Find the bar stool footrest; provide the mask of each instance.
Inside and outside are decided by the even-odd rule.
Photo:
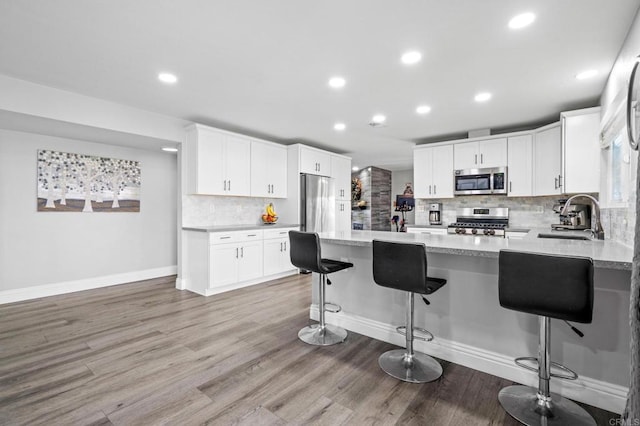
[[[427,342],[434,340],[434,335],[427,330],[422,328],[414,327],[413,330],[414,336],[413,336],[415,340],[419,340]],[[406,337],[406,326],[400,326],[396,328],[396,332]]]
[[[550,376],[551,377],[559,378],[569,380],[575,380],[579,377],[575,372],[563,365],[555,362],[550,362],[551,367]],[[538,359],[534,357],[519,357],[514,360],[516,365],[531,371],[538,372],[539,370]],[[525,364],[524,362],[529,362],[535,365],[535,366]],[[553,372],[553,368],[562,371],[560,372]]]
[[[327,312],[333,313],[337,313],[341,311],[342,309],[340,305],[333,303],[329,302],[326,302],[324,305],[324,310]]]

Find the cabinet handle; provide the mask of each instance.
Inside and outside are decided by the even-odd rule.
[[[230,192],[231,188],[231,182],[229,179],[228,184],[228,189]]]
[[[220,237],[220,239],[228,239],[232,237],[229,236],[222,236],[224,237]]]
[[[562,176],[560,175],[558,175],[558,186],[559,188],[562,187]]]
[[[432,194],[431,189],[431,185],[429,185],[429,194]]]
[[[284,251],[288,250],[287,249],[287,243],[285,240],[284,245]]]
[[[510,181],[509,184],[509,192],[512,192],[512,181]]]
[[[558,178],[554,178],[554,189],[558,189]]]
[[[481,152],[480,157],[480,161],[482,165],[483,163],[483,155]]]
[[[241,257],[243,258],[244,257],[243,252],[243,247],[240,248],[241,252]]]
[[[247,234],[248,237],[253,237],[257,236],[257,234]]]
[[[227,189],[227,182],[226,180],[222,181],[224,182],[224,186],[223,190],[226,191]]]
[[[236,258],[238,258],[239,249],[237,247],[236,250]]]
[[[434,188],[433,193],[435,196],[437,193],[436,186],[434,183],[433,188]]]
[[[478,164],[477,157],[478,157],[476,153],[475,155],[474,164]]]

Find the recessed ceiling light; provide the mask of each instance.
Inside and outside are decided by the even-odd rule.
[[[345,123],[344,123],[339,122],[334,124],[334,130],[338,131],[342,131],[346,129],[346,127]]]
[[[373,116],[371,122],[375,124],[381,124],[385,122],[386,121],[386,117],[384,115],[380,114],[377,114]]]
[[[333,88],[341,88],[345,86],[346,82],[346,81],[343,77],[335,76],[337,77],[332,77],[329,81],[329,86]]]
[[[158,75],[158,79],[163,82],[168,84],[172,84],[177,82],[177,78],[174,74],[168,73],[161,73]]]
[[[478,93],[474,98],[476,102],[485,102],[491,99],[492,95],[491,93],[485,92],[481,92],[483,93]]]
[[[415,64],[421,60],[422,56],[421,52],[415,51],[411,51],[404,53],[401,58],[402,63],[406,64],[407,65],[411,65]]]
[[[352,171],[356,172],[360,170],[358,166],[353,166],[352,169]]]
[[[575,79],[582,80],[587,79],[595,77],[598,73],[598,72],[599,71],[591,69],[593,70],[588,70],[581,72],[575,76],[577,78]]]
[[[427,105],[421,105],[416,108],[416,113],[421,114],[427,114],[431,111],[431,107]]]
[[[535,21],[535,16],[532,12],[528,12],[517,15],[510,20],[508,24],[509,28],[514,29],[520,29],[526,27]]]
[[[162,150],[168,152],[178,152],[178,149],[174,147],[163,147]]]

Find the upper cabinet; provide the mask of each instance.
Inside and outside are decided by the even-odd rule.
[[[453,198],[454,145],[441,145],[430,147],[416,147],[414,150],[414,194],[415,198]]]
[[[337,155],[331,155],[331,177],[334,178],[336,199],[341,200],[351,200],[351,158]]]
[[[563,173],[564,178],[563,193],[586,193],[600,192],[600,145],[599,141],[600,121],[600,108],[590,108],[576,111],[561,113],[563,162]]]
[[[251,140],[251,196],[257,197],[274,198],[287,198],[287,147],[273,143]]]
[[[533,193],[532,171],[533,163],[532,154],[533,136],[529,134],[516,136],[507,138],[508,155],[507,160],[507,174],[508,182],[507,191],[508,196],[531,196]]]
[[[219,195],[250,195],[250,160],[251,144],[249,139],[229,133],[199,125],[192,125],[187,130],[187,184],[188,192],[194,194]]]
[[[504,167],[507,163],[507,138],[492,138],[494,139],[481,140],[470,142],[456,143],[454,146],[454,169],[471,169],[495,167]]]
[[[300,146],[300,173],[312,174],[326,176],[331,176],[331,156],[328,152],[305,146]]]
[[[534,131],[533,156],[533,195],[554,195],[562,193],[562,160],[561,137],[561,127],[559,123],[556,123]]]

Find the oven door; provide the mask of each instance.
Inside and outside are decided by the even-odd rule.
[[[454,170],[454,195],[471,195],[492,194],[492,173],[489,171],[484,171],[481,169],[473,169],[469,170]]]

